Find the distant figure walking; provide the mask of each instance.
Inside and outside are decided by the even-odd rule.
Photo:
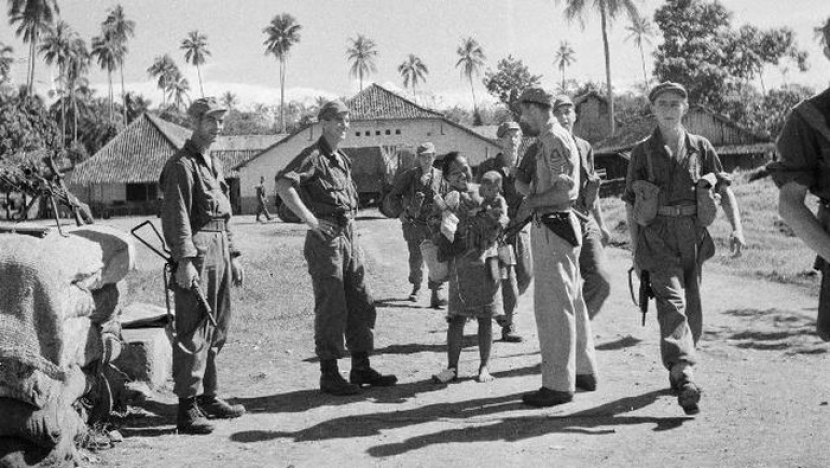
[[[271,216],[267,208],[267,197],[265,187],[265,180],[264,176],[261,176],[259,185],[255,186],[256,192],[256,196],[258,205],[257,208],[256,218],[256,222],[261,222],[260,217],[263,213],[267,220],[271,222]]]

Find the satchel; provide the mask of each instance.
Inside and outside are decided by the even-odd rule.
[[[706,227],[710,226],[716,218],[717,214],[717,205],[721,197],[713,191],[717,182],[714,173],[709,173],[697,180],[696,189],[697,218],[701,226]]]
[[[632,189],[635,194],[635,201],[633,211],[634,218],[637,223],[642,226],[648,226],[657,217],[660,187],[653,183],[654,177],[651,155],[646,151],[647,164],[649,176],[648,180],[637,180],[632,183]]]
[[[581,246],[582,241],[581,237],[575,228],[575,224],[571,220],[571,212],[558,212],[540,216],[540,221],[555,234],[568,242],[575,247]]]

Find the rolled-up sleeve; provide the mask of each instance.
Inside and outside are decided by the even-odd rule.
[[[190,172],[183,161],[179,160],[168,164],[161,179],[163,187],[164,201],[162,205],[161,216],[162,230],[166,241],[171,250],[172,258],[177,262],[184,258],[196,257],[198,253],[192,239],[191,221],[190,216],[194,182],[191,171]]]
[[[818,182],[819,172],[819,146],[808,123],[796,112],[792,112],[788,118],[776,142],[776,148],[780,157],[777,161],[770,163],[767,167],[774,182],[779,188],[790,182],[794,182],[807,187],[814,191]]]
[[[314,177],[317,171],[317,168],[314,162],[314,157],[315,153],[309,153],[303,152],[296,157],[282,170],[278,172],[275,178],[276,180],[283,179],[289,180],[295,186],[300,186]]]
[[[711,173],[715,175],[717,182],[715,188],[716,193],[724,187],[728,187],[732,184],[733,180],[732,176],[728,173],[724,171],[722,163],[712,144],[706,139],[703,140],[704,156],[702,175],[709,173]]]

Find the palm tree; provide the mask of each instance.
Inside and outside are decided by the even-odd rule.
[[[413,54],[409,54],[408,59],[399,65],[398,70],[403,79],[403,83],[405,88],[412,86],[413,96],[416,92],[416,86],[418,82],[425,82],[425,77],[429,72],[427,67],[420,58]]]
[[[607,97],[609,109],[609,124],[611,136],[615,133],[614,107],[610,60],[610,49],[608,39],[608,32],[609,22],[615,18],[621,13],[625,12],[632,19],[640,16],[636,6],[633,0],[594,0],[591,4],[599,12],[601,20],[601,29],[603,41],[606,73]],[[566,3],[565,14],[566,18],[570,21],[578,18],[584,29],[583,16],[588,6],[587,0],[561,0]],[[555,0],[558,4],[560,0]]]
[[[125,107],[128,119],[125,123],[130,123],[147,111],[150,105],[150,101],[139,94],[132,92],[128,92],[125,96]]]
[[[180,75],[179,74],[173,82],[169,82],[168,91],[171,101],[176,108],[176,109],[183,110],[185,106],[190,101],[189,96],[190,86],[188,80]]]
[[[458,47],[457,52],[459,59],[456,64],[456,68],[461,67],[463,75],[468,78],[470,85],[472,94],[474,109],[474,119],[480,121],[473,85],[473,76],[478,75],[486,57],[480,44],[472,37],[463,38],[461,45]]]
[[[378,55],[375,42],[361,34],[358,34],[357,38],[349,39],[351,45],[347,49],[347,55],[352,64],[350,71],[350,76],[357,76],[359,79],[361,92],[363,89],[363,77],[369,74],[377,72],[375,61]]]
[[[64,20],[59,20],[54,27],[49,29],[43,38],[43,40],[39,47],[40,54],[43,54],[45,62],[50,66],[54,63],[57,63],[59,70],[59,99],[61,102],[61,116],[62,134],[65,139],[66,131],[66,102],[64,98],[67,93],[67,67],[71,58],[72,51],[71,46],[76,34],[69,25]],[[64,139],[60,140],[63,146]]]
[[[204,97],[204,93],[200,68],[206,61],[206,57],[212,54],[207,48],[207,36],[202,34],[197,29],[190,32],[186,38],[181,41],[180,49],[185,51],[185,61],[195,66],[197,70],[201,97]]]
[[[135,32],[135,22],[131,20],[126,19],[122,6],[119,4],[110,10],[108,15],[103,25],[105,36],[109,36],[118,46],[114,49],[118,52],[116,57],[120,72],[123,117],[125,125],[127,122],[127,106],[124,81],[124,75],[123,70],[125,57],[128,51],[127,44],[129,38],[134,36]]]
[[[818,27],[814,28],[815,34],[818,40],[820,45],[823,46],[823,51],[826,57],[830,60],[830,17],[828,17],[822,25]]]
[[[4,83],[8,78],[11,72],[11,67],[14,60],[12,55],[13,51],[13,48],[0,42],[0,84]]]
[[[153,78],[158,80],[157,85],[162,91],[162,99],[161,108],[166,104],[166,96],[169,83],[178,71],[178,69],[175,63],[169,54],[165,54],[162,56],[158,56],[154,59],[153,63],[147,70],[148,74]]]
[[[114,107],[114,98],[112,78],[112,74],[118,66],[119,60],[118,58],[122,53],[121,45],[110,35],[105,30],[102,36],[97,36],[92,38],[91,47],[91,55],[97,62],[102,69],[107,71],[108,79],[108,97],[109,101],[108,116],[108,123],[112,124],[113,111]]]
[[[89,88],[88,83],[85,76],[89,69],[90,57],[85,41],[81,37],[76,37],[71,41],[70,50],[70,55],[66,71],[67,91],[71,99],[73,114],[73,145],[77,145],[78,137],[78,99],[79,95],[84,95]],[[91,90],[89,94],[91,97]]]
[[[560,69],[562,77],[561,88],[562,93],[566,93],[566,87],[565,72],[566,68],[572,65],[576,61],[575,52],[571,46],[567,41],[562,41],[556,52],[554,64]]]
[[[9,16],[11,25],[19,23],[16,33],[18,37],[23,36],[23,41],[29,44],[29,63],[27,77],[27,94],[31,96],[34,81],[35,67],[39,38],[42,32],[46,31],[59,13],[59,7],[56,0],[9,0]]]
[[[226,92],[222,94],[220,98],[220,102],[222,103],[223,107],[229,110],[233,110],[237,106],[239,102],[237,95],[230,91],[226,91]]]
[[[626,30],[630,32],[626,39],[632,39],[640,51],[642,64],[645,89],[649,90],[649,81],[646,70],[646,64],[644,56],[644,50],[643,43],[651,44],[651,38],[654,34],[652,23],[646,17],[638,16],[631,18],[631,25],[627,26]]]
[[[286,59],[292,46],[300,41],[300,34],[301,26],[297,23],[295,18],[289,14],[284,13],[275,16],[267,27],[262,30],[267,36],[263,44],[265,47],[265,54],[273,54],[279,62],[280,94],[280,123],[283,134],[286,128],[284,114],[284,90],[286,70]]]

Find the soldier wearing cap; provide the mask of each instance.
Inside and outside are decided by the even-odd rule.
[[[440,192],[443,179],[441,171],[433,166],[435,158],[435,148],[432,142],[424,142],[416,148],[417,164],[404,172],[396,179],[389,195],[403,208],[399,217],[402,223],[403,235],[409,249],[409,281],[413,286],[408,300],[417,302],[423,279],[424,256],[420,244],[431,239],[432,235],[428,226],[427,219],[432,210],[434,196]],[[430,308],[442,308],[446,306],[446,302],[441,293],[445,278],[436,278],[433,271],[429,271],[428,287],[431,291]]]
[[[706,227],[715,217],[713,196],[719,195],[722,207],[732,227],[731,244],[736,256],[745,244],[743,237],[737,202],[729,186],[731,181],[712,145],[706,138],[688,133],[681,122],[688,108],[686,89],[679,83],[665,82],[654,87],[648,95],[657,125],[651,136],[636,145],[631,154],[623,199],[626,203],[627,215],[635,268],[643,279],[643,271],[648,271],[655,298],[661,337],[661,354],[663,364],[669,372],[670,388],[678,394],[678,403],[687,414],[697,414],[701,392],[694,380],[693,368],[697,361],[696,346],[702,334],[702,315],[700,289],[702,263],[714,254],[714,244]]]
[[[370,366],[369,356],[373,349],[373,331],[376,319],[375,304],[366,285],[362,250],[358,242],[354,218],[358,208],[358,193],[352,178],[350,159],[337,148],[345,138],[349,123],[349,110],[342,101],[331,101],[321,106],[318,116],[322,136],[315,143],[301,151],[276,177],[277,192],[283,201],[309,228],[305,241],[304,252],[312,282],[315,300],[315,351],[321,366],[320,390],[331,395],[352,395],[358,393],[361,385],[378,386],[392,386],[398,379],[393,375],[382,375]],[[345,356],[344,337],[351,356],[352,366],[348,383],[341,375],[338,368],[338,358]]]
[[[517,235],[510,238],[509,245],[515,258],[515,268],[509,269],[508,277],[502,280],[502,292],[504,315],[497,316],[496,320],[502,328],[502,341],[512,343],[522,342],[523,338],[517,331],[517,322],[515,314],[518,308],[518,299],[527,289],[532,279],[532,263],[530,249],[530,227],[526,226]],[[522,140],[522,132],[519,123],[508,121],[498,125],[497,134],[502,151],[492,158],[481,163],[478,169],[477,183],[481,183],[481,179],[486,172],[494,171],[501,175],[502,181],[503,195],[508,205],[508,216],[512,222],[517,222],[516,216],[524,196],[516,190],[515,179],[519,161],[519,151]]]
[[[229,199],[229,187],[224,178],[221,163],[211,155],[210,148],[222,130],[226,110],[211,97],[194,100],[188,111],[194,126],[192,136],[176,154],[168,160],[159,180],[164,194],[160,217],[165,240],[170,247],[172,257],[178,264],[175,276],[175,323],[178,345],[173,347],[173,362],[174,392],[179,398],[177,428],[180,433],[207,434],[214,430],[207,418],[234,418],[246,412],[242,405],[231,405],[218,397],[216,359],[226,341],[231,317],[231,284],[240,285],[245,277],[229,226],[232,211]],[[199,284],[213,312],[216,326],[212,325],[190,287],[195,283]]]
[[[566,95],[556,96],[553,108],[553,112],[559,123],[572,135],[579,153],[580,161],[580,182],[579,195],[573,207],[581,216],[583,235],[583,242],[579,258],[580,273],[583,280],[583,294],[589,317],[593,320],[610,294],[610,273],[607,268],[607,260],[604,249],[610,239],[610,234],[605,225],[601,209],[599,197],[600,178],[595,170],[593,149],[589,142],[574,135],[573,130],[577,118],[573,101]]]
[[[579,154],[571,136],[557,121],[552,111],[553,97],[538,87],[525,90],[519,99],[522,121],[532,133],[538,135],[538,149],[532,156],[528,169],[517,172],[516,185],[525,197],[516,219],[525,219],[532,216],[531,239],[535,283],[534,292],[534,309],[542,357],[542,387],[537,391],[523,395],[523,402],[533,406],[553,406],[571,401],[576,389],[595,390],[597,373],[591,327],[582,294],[578,260],[582,235],[579,221],[571,208],[578,197],[580,183]]]

